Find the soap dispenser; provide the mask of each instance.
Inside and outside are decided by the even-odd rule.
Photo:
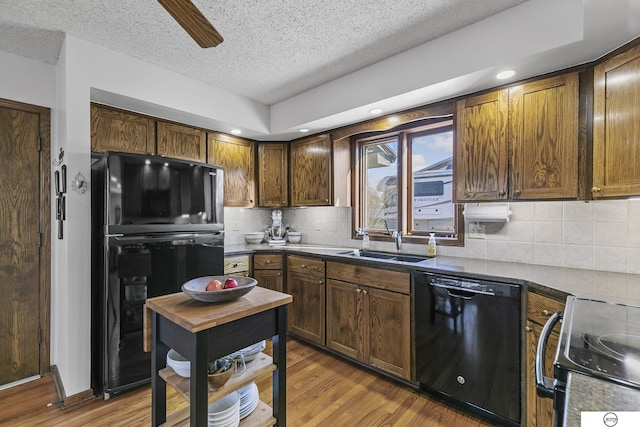
[[[427,252],[429,256],[436,256],[436,244],[435,233],[430,233],[430,236],[428,242],[427,248]]]

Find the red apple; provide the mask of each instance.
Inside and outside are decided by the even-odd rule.
[[[210,282],[207,285],[205,289],[207,291],[212,291],[219,290],[223,289],[223,285],[219,280],[215,279]]]
[[[224,289],[226,289],[235,288],[239,286],[237,282],[234,278],[229,278],[225,281],[224,285]]]

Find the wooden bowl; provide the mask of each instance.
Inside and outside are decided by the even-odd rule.
[[[221,373],[211,374],[208,375],[208,380],[209,386],[213,389],[217,390],[224,386],[231,377],[234,372],[233,365],[230,365],[227,370]]]

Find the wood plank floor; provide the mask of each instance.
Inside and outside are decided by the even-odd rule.
[[[462,426],[476,427],[493,425],[473,415],[466,413],[438,399],[432,398],[403,385],[395,383],[334,356],[290,338],[287,347],[287,426]],[[53,381],[50,377],[0,391],[0,426],[98,426],[150,426],[150,386],[143,386],[106,401],[98,398],[64,409],[55,404],[47,406],[58,399]],[[167,407],[169,412],[188,406],[186,402],[167,386]],[[271,402],[270,378],[258,383],[261,399],[267,403]]]

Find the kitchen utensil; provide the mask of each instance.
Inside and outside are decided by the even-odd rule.
[[[190,280],[182,285],[182,291],[194,299],[203,302],[209,302],[216,303],[230,301],[238,298],[244,295],[253,289],[258,284],[255,279],[248,277],[231,277],[238,282],[238,287],[234,288],[224,289],[212,291],[206,291],[205,289],[208,283],[215,279],[223,283],[232,276],[204,276]]]

